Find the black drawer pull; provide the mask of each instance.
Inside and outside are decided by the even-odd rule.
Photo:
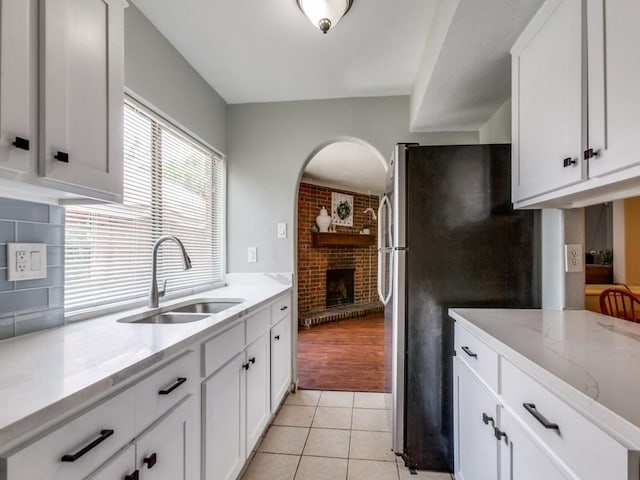
[[[566,168],[571,166],[577,164],[577,162],[576,160],[569,157],[563,159],[563,167]]]
[[[599,150],[595,150],[592,148],[590,148],[584,151],[584,159],[587,160],[592,158],[597,157],[600,155],[600,151]]]
[[[159,395],[168,395],[173,391],[183,384],[187,381],[187,377],[178,377],[175,383],[169,387],[158,391]]]
[[[244,363],[242,366],[243,369],[248,370],[250,368],[250,364],[248,363]]]
[[[286,306],[282,306],[280,309],[280,311],[284,311],[289,307],[285,305]]]
[[[250,359],[249,357],[249,361],[251,364],[255,364],[256,363],[256,359],[255,357],[251,357]]]
[[[465,346],[462,346],[461,349],[469,356],[473,358],[477,358],[478,356],[478,355],[470,350],[469,347]]]
[[[157,462],[157,455],[158,454],[154,453],[150,455],[150,456],[143,459],[143,463],[146,464],[148,469],[151,469]]]
[[[69,154],[64,152],[58,151],[56,155],[54,157],[57,161],[65,163],[69,163]]]
[[[140,471],[136,470],[134,472],[124,477],[124,480],[139,480],[139,472]]]
[[[484,424],[487,425],[490,423],[495,429],[495,423],[493,418],[485,413],[482,414],[482,419]]]
[[[16,137],[12,145],[16,147],[17,148],[25,150],[30,150],[30,141],[27,139],[20,137]]]
[[[274,335],[274,339],[277,340],[275,341],[280,340],[280,335],[276,335],[275,337]]]
[[[60,458],[62,462],[74,462],[114,434],[114,430],[110,429],[104,429],[100,431],[100,436],[77,452],[73,454],[66,454]]]
[[[558,424],[550,422],[537,410],[535,404],[529,403],[523,403],[523,407],[547,429],[559,430]]]
[[[501,440],[504,436],[505,439],[507,439],[507,434],[499,429],[500,428],[494,427],[494,435],[497,440]]]

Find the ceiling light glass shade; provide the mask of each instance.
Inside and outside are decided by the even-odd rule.
[[[303,12],[308,17],[312,24],[326,34],[329,29],[337,24],[340,19],[346,14],[351,7],[353,0],[297,0],[298,5]]]

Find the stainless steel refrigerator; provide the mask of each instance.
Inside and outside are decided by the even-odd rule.
[[[392,448],[411,468],[451,472],[453,468],[453,322],[447,316],[448,307],[475,307],[540,308],[540,233],[538,212],[524,210],[514,211],[511,204],[511,145],[421,146],[414,144],[398,144],[394,150],[388,173],[386,191],[380,200],[378,230],[379,251],[378,292],[385,305],[385,360],[388,367],[384,385],[392,394]]]

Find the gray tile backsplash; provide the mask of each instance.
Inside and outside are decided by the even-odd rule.
[[[0,340],[64,324],[64,209],[58,206],[0,198]],[[47,278],[43,279],[12,282],[7,281],[6,243],[15,241],[29,243],[47,243]]]

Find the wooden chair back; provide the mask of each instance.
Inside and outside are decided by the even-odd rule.
[[[599,299],[600,309],[603,314],[631,321],[640,323],[640,298],[631,292],[617,288],[610,288],[605,290],[600,294]]]

